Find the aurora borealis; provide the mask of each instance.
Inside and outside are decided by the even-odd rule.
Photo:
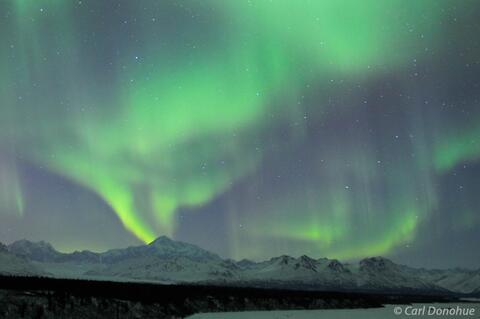
[[[194,243],[227,257],[261,259],[283,254],[350,259],[376,255],[392,256],[405,263],[439,266],[479,266],[480,254],[475,244],[480,240],[480,5],[474,1],[328,0],[175,1],[7,0],[0,2],[0,242],[25,238],[46,240],[62,250],[116,248],[148,241],[163,235]],[[444,250],[454,251],[445,257]]]

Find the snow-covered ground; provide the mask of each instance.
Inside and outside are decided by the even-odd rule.
[[[188,317],[188,319],[373,319],[408,318],[412,317],[419,318],[480,318],[480,303],[455,303],[453,304],[434,304],[392,305],[388,305],[383,308],[362,309],[316,310],[280,311],[261,311],[245,312],[223,313],[212,313],[198,314]],[[474,308],[474,316],[438,315],[429,315],[427,314],[415,316],[410,313],[414,309],[420,309],[425,305],[427,313],[429,307],[435,307],[436,309],[445,308],[456,308],[458,305],[461,309]],[[401,315],[395,313],[395,307],[400,307],[402,311]],[[413,307],[406,311],[410,314],[409,316],[404,313],[408,306]]]

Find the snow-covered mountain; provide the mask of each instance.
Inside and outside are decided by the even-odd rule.
[[[419,273],[412,268],[402,265],[398,265],[387,259],[382,257],[373,257],[369,258],[366,258],[360,261],[356,270],[355,275],[359,286],[365,289],[381,290],[404,289],[422,290],[429,291],[442,290],[442,287],[440,287],[434,283],[421,277]]]
[[[9,251],[19,256],[25,257],[32,261],[46,262],[51,261],[59,261],[60,257],[62,254],[56,251],[49,243],[42,241],[35,243],[24,239],[15,242],[9,245],[8,248]]]
[[[54,249],[52,245],[44,241],[36,242],[32,242],[24,239],[14,242],[7,247],[10,252],[36,262],[51,263],[62,263],[66,262],[83,263],[93,263],[100,262],[100,254],[87,251],[76,251],[72,253],[61,253]]]
[[[0,243],[0,275],[44,275],[46,274],[43,270],[38,267],[34,265],[28,260],[9,252],[7,247]]]
[[[222,259],[217,255],[191,244],[171,240],[167,237],[163,236],[146,245],[113,250],[100,254],[101,261],[107,266],[103,268],[86,272],[86,275],[93,276],[110,276],[133,279],[149,280],[153,280],[165,282],[187,282],[210,281],[221,281],[230,280],[236,277],[237,266],[233,263]]]
[[[439,270],[424,270],[426,269],[417,270],[422,278],[448,290],[457,292],[466,293],[471,293],[476,291],[480,292],[480,269],[474,270],[461,269],[455,268],[457,269]]]
[[[58,252],[49,244],[45,242],[34,243],[26,240],[18,241],[0,249],[0,272],[9,262],[10,268],[22,270],[25,274],[28,268],[37,273],[43,269],[56,277],[82,277],[118,280],[135,280],[176,283],[188,282],[250,286],[294,288],[330,290],[395,291],[448,292],[469,293],[480,292],[480,269],[475,271],[458,269],[442,270],[433,270],[419,269],[397,264],[383,257],[366,258],[357,263],[346,264],[334,259],[321,258],[317,260],[304,255],[298,258],[284,255],[261,262],[247,260],[235,261],[222,258],[215,254],[194,245],[169,239],[163,235],[150,244],[111,250],[101,253],[85,251],[67,254]],[[15,257],[15,264],[7,261]]]
[[[100,254],[103,262],[110,264],[141,257],[154,257],[164,259],[183,257],[200,262],[205,261],[216,260],[218,261],[222,259],[217,255],[194,245],[182,242],[172,240],[165,236],[161,236],[149,244],[140,246],[129,247],[124,249],[118,249],[110,250],[104,253]]]
[[[314,259],[304,255],[298,258],[294,258],[290,256],[283,255],[283,256],[272,258],[270,260],[258,263],[251,262],[246,264],[244,261],[238,263],[242,271],[240,275],[242,280],[261,285],[267,282],[283,287],[294,286],[307,288],[332,289],[353,289],[357,287],[354,275],[349,269],[336,260],[331,260],[324,258],[318,259]]]

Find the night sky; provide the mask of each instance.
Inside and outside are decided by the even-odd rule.
[[[480,267],[480,5],[479,1],[328,0],[210,0],[194,1],[2,0],[0,10],[0,241],[8,243],[19,239],[46,240],[62,251],[88,249],[96,251],[146,243],[161,235],[197,244],[224,257],[260,260],[283,254],[352,260],[381,254],[403,264],[431,267]]]

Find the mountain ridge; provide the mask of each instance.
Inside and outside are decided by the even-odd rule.
[[[445,293],[478,293],[480,289],[480,270],[450,269],[445,270],[417,268],[397,264],[387,258],[379,256],[365,258],[356,263],[343,263],[335,259],[321,258],[316,259],[303,255],[297,258],[286,255],[273,257],[268,260],[257,262],[245,259],[238,261],[222,258],[216,254],[192,244],[173,240],[165,236],[161,236],[148,244],[128,247],[121,249],[113,249],[98,253],[86,250],[69,253],[58,252],[52,245],[44,241],[34,242],[23,239],[6,246],[0,244],[0,254],[7,254],[28,262],[18,269],[24,271],[30,267],[37,273],[49,274],[55,277],[100,278],[108,278],[116,280],[138,280],[168,283],[202,283],[276,287],[321,290],[328,289],[345,290],[400,291],[406,290]],[[0,274],[2,269],[0,260]]]

